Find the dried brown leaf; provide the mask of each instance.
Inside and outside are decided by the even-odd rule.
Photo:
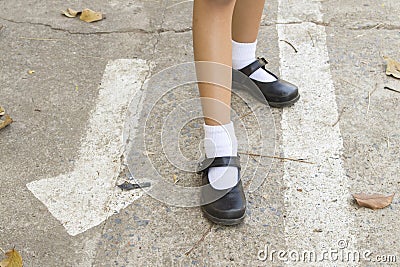
[[[391,75],[396,78],[399,78],[400,80],[400,63],[393,59],[389,57],[385,56],[383,56],[387,63],[386,71],[386,75],[390,76]]]
[[[357,193],[359,194],[354,194],[352,195],[360,206],[369,208],[374,210],[377,209],[381,209],[386,207],[390,205],[392,202],[394,195],[394,194],[386,196],[381,194],[373,194]]]
[[[2,129],[9,125],[13,122],[12,118],[7,114],[5,114],[3,119],[0,119],[0,129]]]
[[[178,179],[177,175],[174,174],[173,177],[174,184],[175,184],[179,181],[179,177]]]
[[[80,14],[82,12],[80,11],[76,11],[70,8],[69,8],[66,10],[70,13],[69,14],[76,16]]]
[[[80,20],[87,22],[93,22],[98,21],[104,19],[104,17],[102,13],[101,12],[97,12],[89,9],[85,9],[82,12],[81,16],[80,14]]]
[[[22,267],[23,265],[22,258],[20,254],[14,249],[11,250],[5,253],[6,256],[7,257],[0,262],[0,267]]]
[[[144,156],[155,155],[155,153],[154,152],[144,151],[143,150],[143,154]]]
[[[81,15],[81,12],[73,10],[74,9],[68,8],[66,9],[68,10],[62,11],[62,14],[70,18],[73,18],[79,15],[80,13]]]

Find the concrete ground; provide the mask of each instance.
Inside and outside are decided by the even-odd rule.
[[[225,227],[212,224],[202,217],[200,209],[176,207],[163,203],[146,194],[138,194],[113,214],[107,213],[94,224],[80,229],[72,224],[85,221],[85,214],[77,218],[66,203],[71,200],[75,187],[68,188],[70,194],[51,192],[46,201],[26,185],[33,182],[74,172],[98,104],[106,100],[100,90],[114,78],[106,71],[114,68],[116,75],[121,72],[119,59],[129,59],[144,66],[139,78],[125,81],[129,86],[137,82],[144,99],[149,93],[142,89],[142,82],[165,68],[192,60],[191,27],[192,1],[133,0],[129,1],[0,1],[0,103],[16,122],[0,132],[0,204],[0,247],[5,250],[15,247],[21,253],[25,266],[324,266],[397,266],[400,261],[399,229],[400,149],[400,93],[384,89],[384,86],[400,90],[400,81],[385,75],[384,54],[400,61],[400,2],[387,0],[375,1],[305,1],[274,0],[266,3],[258,44],[258,54],[267,58],[270,70],[298,84],[303,97],[294,107],[270,110],[275,123],[275,156],[303,158],[316,164],[308,167],[307,163],[275,159],[265,182],[256,191],[247,193],[248,205],[247,218],[239,227]],[[336,260],[317,262],[288,262],[277,258],[260,260],[259,252],[267,247],[271,250],[296,251],[334,249],[371,253],[371,261],[345,262]],[[146,136],[154,165],[166,177],[180,177],[182,185],[196,185],[196,176],[186,175],[160,157],[158,130],[163,122],[161,110],[149,124],[155,135]],[[375,211],[357,207],[350,194],[360,192],[396,194],[390,207]],[[60,15],[60,11],[69,7],[79,10],[86,7],[106,13],[106,20],[90,24]],[[199,140],[199,123],[192,123],[180,143],[188,158],[197,159],[200,153],[190,140]],[[318,143],[329,144],[325,154],[316,149],[312,155],[311,139],[324,137],[313,133],[320,130],[331,138]],[[248,170],[255,168],[256,162],[267,165],[272,162],[269,158],[249,158]],[[318,100],[330,99],[327,114],[312,106]],[[241,117],[247,114],[246,104],[234,98],[234,106]],[[195,95],[195,91],[165,97],[180,100]],[[397,262],[379,262],[377,256],[396,256]],[[324,95],[316,96],[319,85],[334,89]],[[96,194],[92,194],[87,208],[97,210]],[[244,124],[251,134],[255,122],[249,115]],[[290,69],[298,56],[311,59]],[[114,183],[118,177],[107,173],[101,177]],[[72,184],[60,184],[60,192]],[[300,126],[289,124],[298,118]],[[297,134],[309,131],[310,137]],[[329,123],[320,124],[325,117]],[[102,114],[106,119],[111,111]],[[309,120],[313,125],[300,123]],[[303,85],[301,77],[308,77]],[[92,181],[78,181],[86,185]]]

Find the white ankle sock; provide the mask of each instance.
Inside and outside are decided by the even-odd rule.
[[[232,41],[232,67],[237,70],[242,68],[250,64],[256,60],[256,50],[257,40],[253,43],[239,43],[233,40]],[[260,68],[251,75],[250,74],[250,78],[254,79],[261,82],[271,82],[276,81],[276,78],[264,70]]]
[[[211,126],[204,124],[205,137],[204,144],[205,152],[207,158],[221,157],[226,156],[237,156],[237,141],[234,130],[233,121],[228,124],[217,126]],[[208,176],[211,186],[216,189],[221,190],[230,188],[236,185],[238,181],[238,168],[229,166],[227,167],[211,167],[208,171]]]

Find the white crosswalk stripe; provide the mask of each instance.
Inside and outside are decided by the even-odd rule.
[[[285,221],[285,231],[287,243],[290,248],[297,251],[308,250],[321,250],[325,248],[337,249],[337,241],[342,239],[348,242],[348,250],[355,244],[356,240],[351,234],[352,218],[349,210],[348,199],[350,195],[348,191],[348,184],[341,157],[343,142],[338,123],[334,125],[338,117],[337,107],[334,88],[330,71],[329,57],[327,48],[325,27],[318,24],[322,19],[319,2],[302,0],[291,3],[287,0],[280,0],[279,5],[277,31],[280,40],[284,40],[292,44],[298,52],[285,42],[279,41],[281,73],[282,77],[298,85],[301,95],[301,100],[291,108],[284,109],[282,118],[283,150],[285,157],[294,158],[304,158],[316,164],[307,164],[296,162],[284,162],[284,179],[288,188],[285,195],[285,202],[288,212],[288,216]],[[325,266],[338,266],[338,262],[324,261]],[[323,232],[313,231],[320,228]],[[289,266],[294,266],[293,262],[289,262]],[[299,266],[305,266],[303,261]]]

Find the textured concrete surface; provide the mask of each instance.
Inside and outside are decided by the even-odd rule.
[[[152,74],[176,64],[192,60],[191,29],[191,1],[134,0],[130,1],[106,1],[0,1],[0,105],[4,106],[16,122],[0,132],[0,248],[5,250],[14,247],[21,252],[26,266],[291,266],[290,263],[261,261],[257,257],[258,251],[266,246],[278,250],[289,250],[298,248],[297,240],[285,232],[285,225],[293,225],[290,216],[292,206],[288,205],[285,195],[293,189],[307,199],[307,192],[301,184],[289,185],[284,180],[284,162],[275,160],[267,179],[257,191],[247,195],[249,208],[245,222],[236,228],[212,225],[202,216],[199,208],[182,208],[169,206],[145,195],[101,224],[75,236],[69,235],[63,226],[33,194],[26,186],[30,182],[61,175],[74,170],[91,115],[91,110],[95,109],[105,67],[109,61],[124,58],[146,60]],[[343,141],[342,161],[350,193],[365,192],[396,193],[393,203],[386,209],[374,211],[359,207],[346,195],[349,218],[337,218],[338,221],[350,221],[349,230],[355,240],[349,240],[351,247],[360,251],[368,249],[375,255],[397,255],[397,264],[364,262],[352,264],[356,266],[397,266],[400,259],[399,197],[400,147],[400,94],[383,88],[387,86],[400,90],[400,81],[384,74],[385,64],[381,56],[386,55],[400,60],[400,2],[387,0],[378,1],[320,0],[322,17],[316,19],[311,8],[313,1],[301,0],[301,4],[291,3],[293,10],[308,4],[291,23],[309,22],[325,27],[330,70],[335,91],[340,131]],[[268,58],[270,70],[279,73],[280,61],[279,39],[276,24],[278,20],[278,0],[266,2],[259,40],[258,54]],[[86,7],[105,12],[107,16],[105,20],[91,24],[61,16],[60,11],[69,7],[80,9]],[[312,225],[298,224],[296,232],[302,232],[303,250],[322,249],[309,246],[310,234],[325,236],[327,229],[313,229]],[[273,108],[272,113],[275,123],[277,155],[284,157],[281,121],[283,111]],[[195,130],[182,141],[188,157],[198,157],[198,145],[191,145],[191,140],[198,140],[201,131],[194,126]],[[168,177],[185,175],[153,155],[155,164]],[[238,100],[234,100],[239,114],[247,113],[245,105]],[[181,182],[186,185],[196,183],[196,175]],[[310,45],[320,41],[317,36],[303,36],[310,39]],[[252,126],[252,119],[250,115],[245,122]],[[350,264],[338,262],[336,266],[349,266]],[[155,130],[161,125],[154,119]],[[153,148],[158,148],[155,134]],[[334,243],[346,237],[338,236]],[[35,70],[33,75],[28,74],[28,70]],[[297,40],[288,40],[295,46]]]

